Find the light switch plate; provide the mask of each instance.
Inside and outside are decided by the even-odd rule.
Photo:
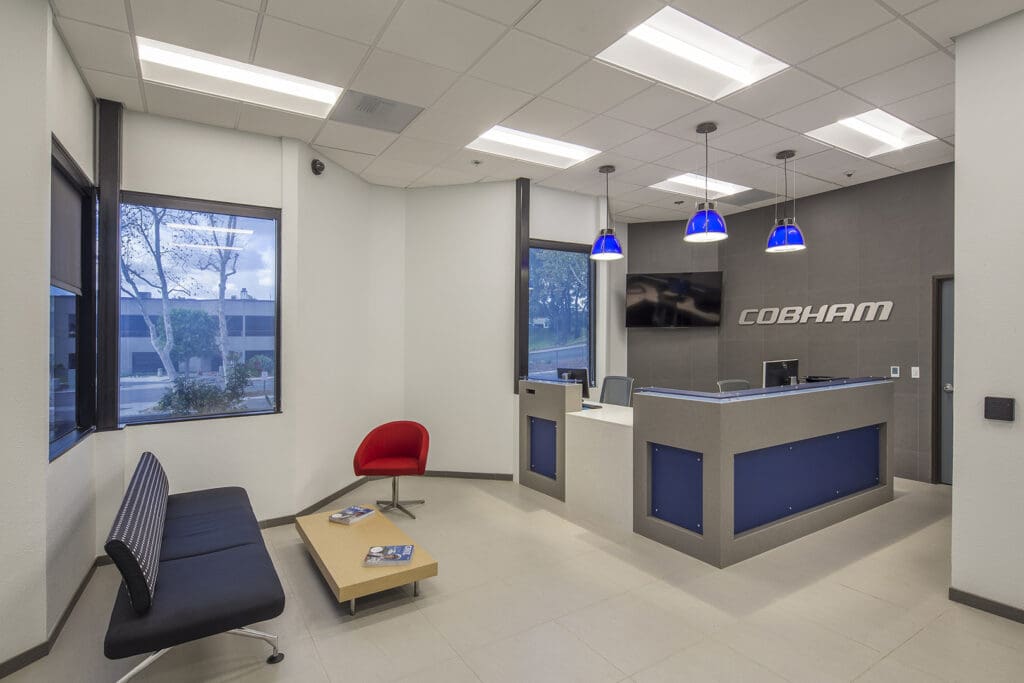
[[[890,378],[900,378],[900,366],[890,366]]]
[[[912,366],[911,369],[911,377],[914,379],[920,379],[920,367],[918,366]]]

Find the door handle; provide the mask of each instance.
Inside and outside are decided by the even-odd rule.
[[[943,384],[942,389],[945,393],[947,393],[952,394],[954,391],[954,387],[952,383],[948,383]]]

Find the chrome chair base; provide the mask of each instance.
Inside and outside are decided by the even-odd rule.
[[[414,520],[417,517],[404,506],[409,505],[424,504],[425,500],[421,499],[415,500],[399,500],[399,490],[398,477],[392,477],[392,496],[391,500],[380,500],[376,501],[379,511],[383,513],[392,510],[398,510],[404,513]]]

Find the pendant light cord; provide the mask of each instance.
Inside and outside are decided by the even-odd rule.
[[[708,133],[705,132],[705,205],[705,209],[708,209],[709,200],[708,198],[709,194],[708,189],[709,162]]]
[[[792,200],[793,202],[793,217],[794,225],[796,222],[796,183],[797,177],[796,179],[795,162],[795,157],[794,159],[794,196]]]
[[[783,159],[784,163],[784,200],[783,205],[785,208],[785,205],[788,200],[788,159]]]
[[[610,209],[610,200],[609,179],[610,173],[605,173],[606,183],[606,230],[612,229],[612,215]]]

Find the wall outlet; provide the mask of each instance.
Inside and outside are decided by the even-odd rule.
[[[890,378],[900,378],[900,366],[890,366]]]
[[[916,379],[920,379],[920,366],[911,366],[911,378]]]

